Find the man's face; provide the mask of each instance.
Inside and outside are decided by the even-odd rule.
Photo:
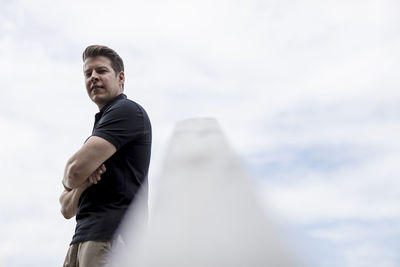
[[[100,109],[116,96],[123,92],[124,72],[121,71],[120,73],[116,74],[111,65],[111,60],[106,57],[102,56],[98,56],[94,57],[90,57],[85,60],[83,69],[84,71],[86,89],[88,94],[92,101],[96,103]]]

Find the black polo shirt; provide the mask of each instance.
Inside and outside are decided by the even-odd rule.
[[[128,99],[125,94],[120,94],[100,110],[96,115],[92,136],[97,136],[103,138],[113,144],[117,150],[109,159],[105,161],[106,170],[98,184],[93,185],[83,192],[79,200],[76,218],[77,223],[75,233],[71,244],[91,240],[98,240],[100,241],[111,240],[123,217],[128,207],[134,199],[139,189],[143,187],[146,191],[144,195],[147,204],[147,177],[150,159],[152,134],[150,121],[144,109],[138,104]]]

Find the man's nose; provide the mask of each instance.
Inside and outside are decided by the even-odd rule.
[[[95,71],[94,70],[91,74],[91,80],[92,82],[99,79],[98,77],[98,73]]]

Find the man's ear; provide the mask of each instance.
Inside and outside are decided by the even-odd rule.
[[[122,85],[124,84],[125,80],[125,78],[124,71],[121,71],[118,75],[119,80],[119,84]]]

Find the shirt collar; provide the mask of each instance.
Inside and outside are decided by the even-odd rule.
[[[119,100],[123,99],[127,99],[127,96],[124,94],[122,93],[118,95],[110,101],[104,106],[101,108],[99,113],[103,113],[111,104]]]

